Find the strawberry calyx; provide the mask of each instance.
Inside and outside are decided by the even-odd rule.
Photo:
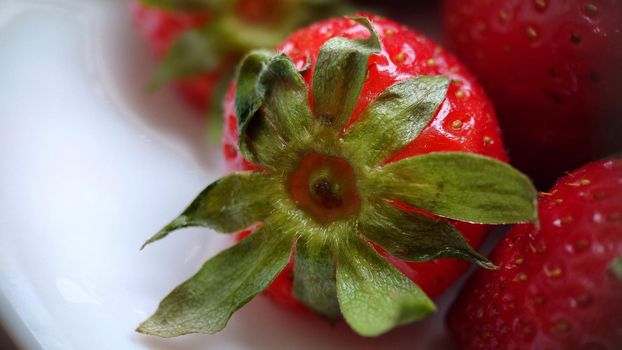
[[[420,319],[435,310],[435,305],[419,287],[376,252],[371,242],[396,257],[408,261],[424,261],[445,257],[465,259],[486,268],[497,268],[473,249],[447,219],[489,224],[537,221],[536,192],[528,178],[510,166],[492,158],[461,152],[441,152],[419,155],[387,164],[386,159],[415,139],[434,116],[446,96],[450,79],[442,76],[421,76],[401,81],[387,89],[371,103],[355,123],[348,123],[366,77],[369,57],[381,51],[382,47],[371,21],[363,17],[352,19],[369,30],[369,37],[357,39],[333,38],[322,46],[314,68],[311,91],[289,56],[266,50],[253,51],[244,58],[238,70],[235,99],[241,154],[261,170],[233,173],[209,185],[181,215],[145,243],[152,243],[183,227],[202,226],[226,233],[233,233],[259,223],[259,229],[236,245],[208,260],[200,271],[169,294],[161,303],[156,313],[138,327],[139,332],[167,337],[197,332],[214,333],[223,329],[232,313],[266,288],[286,265],[295,249],[294,296],[312,310],[330,320],[342,318],[362,336],[376,336],[402,324]],[[397,203],[404,203],[420,210],[409,211]]]

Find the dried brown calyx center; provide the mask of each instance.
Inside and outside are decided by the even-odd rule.
[[[354,171],[348,162],[341,158],[316,154],[306,155],[289,179],[290,193],[296,204],[319,222],[328,223],[357,213],[360,207],[360,200],[356,188]]]
[[[339,183],[333,183],[329,179],[322,176],[310,183],[309,190],[313,202],[317,205],[330,209],[341,207],[343,203],[342,192],[342,188]]]

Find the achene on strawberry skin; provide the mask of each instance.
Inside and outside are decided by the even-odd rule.
[[[622,157],[590,163],[560,179],[552,189],[541,197],[539,205],[540,226],[525,224],[515,226],[492,253],[491,260],[501,268],[497,271],[477,271],[453,305],[448,316],[448,325],[461,349],[589,349],[617,350],[622,344]]]
[[[487,106],[485,97],[471,98],[480,91],[461,75],[457,63],[430,44],[421,46],[434,56],[425,65],[446,67],[447,76],[433,70],[417,71],[418,53],[408,51],[426,39],[388,20],[366,17],[330,19],[295,33],[278,51],[254,50],[241,61],[232,93],[236,142],[228,150],[244,159],[237,163],[250,169],[234,172],[209,185],[180,215],[145,243],[152,243],[183,227],[202,226],[224,233],[234,233],[258,224],[258,228],[237,244],[207,261],[199,272],[171,292],[161,303],[156,313],[138,327],[139,332],[167,337],[199,332],[211,334],[222,330],[233,313],[270,285],[293,259],[293,297],[317,314],[331,320],[343,319],[362,336],[377,336],[397,326],[424,318],[436,307],[423,289],[395,267],[402,262],[423,262],[443,258],[459,258],[490,269],[496,267],[477,253],[458,230],[456,222],[494,224],[529,222],[536,220],[536,191],[527,177],[497,158],[472,153],[472,149],[500,150],[498,135],[480,134],[497,130],[493,115],[451,120],[451,125],[461,137],[454,138],[435,124],[468,113],[483,113],[466,107]],[[477,120],[492,129],[472,130]],[[479,135],[476,141],[464,135]],[[304,42],[305,35],[316,39]],[[386,253],[380,256],[375,247]]]
[[[443,21],[448,47],[477,77],[493,102],[503,129],[506,142],[514,165],[529,175],[540,189],[544,190],[550,187],[563,172],[574,169],[587,162],[619,151],[622,147],[622,100],[618,94],[622,81],[622,0],[443,0]]]

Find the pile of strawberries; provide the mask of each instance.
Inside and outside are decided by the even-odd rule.
[[[436,153],[468,153],[511,164],[527,174],[539,189],[537,218],[487,215],[482,220],[442,208],[441,198],[423,198],[428,192],[405,194],[411,187],[392,191],[395,208],[437,219],[456,229],[473,248],[483,241],[489,224],[515,224],[489,257],[495,269],[478,269],[468,281],[447,315],[447,325],[460,349],[622,349],[622,157],[622,10],[622,0],[444,0],[439,5],[447,48],[437,45],[425,36],[391,20],[367,13],[359,14],[373,25],[367,30],[362,21],[341,17],[357,5],[330,1],[241,0],[237,1],[191,0],[145,0],[134,2],[131,8],[137,27],[162,63],[154,79],[159,84],[172,81],[190,104],[203,112],[218,110],[224,117],[223,151],[229,170],[253,173],[278,170],[277,161],[261,151],[265,141],[246,131],[254,114],[242,115],[241,78],[228,83],[251,65],[247,56],[236,74],[235,67],[250,49],[277,49],[300,74],[300,82],[284,81],[285,91],[299,85],[314,90],[302,97],[291,92],[288,102],[304,97],[315,117],[343,113],[347,119],[326,121],[325,125],[338,125],[337,134],[346,144],[351,131],[372,112],[377,100],[390,99],[390,88],[413,78],[428,76],[448,77],[441,104],[433,105],[432,116],[397,147],[394,139],[410,132],[396,129],[415,128],[417,124],[384,122],[383,134],[375,130],[359,143],[383,155],[378,167],[387,168],[402,161]],[[331,155],[305,158],[285,185],[298,205],[315,220],[338,220],[357,210],[358,200],[349,200],[348,180],[358,172]],[[376,251],[432,298],[448,288],[470,266],[456,254],[438,254],[416,259],[380,238],[373,243]],[[326,44],[336,39],[367,45],[361,38],[377,36],[379,49],[366,53],[365,72],[358,87],[356,74],[339,81],[340,69],[320,71]],[[300,310],[311,310],[331,319],[335,315],[295,290],[296,260],[294,256],[264,291],[278,302]],[[316,91],[315,72],[330,73],[330,79],[337,79],[333,94],[320,95],[332,103],[329,109],[313,100]],[[321,166],[340,171],[337,191],[330,181],[314,182],[308,196],[306,185],[314,166]],[[190,226],[214,226],[204,220],[171,226],[149,242],[162,238],[174,229]],[[357,323],[347,312],[341,312],[350,325],[362,335],[377,335]],[[161,325],[139,327],[140,332],[168,336],[178,333],[157,333]],[[450,208],[469,206],[468,199],[455,195]],[[477,188],[478,193],[505,193],[491,184]],[[227,32],[230,21],[242,26],[239,36]],[[238,240],[244,240],[255,228],[239,233]],[[386,118],[400,118],[394,107]],[[424,113],[421,105],[407,113]],[[281,110],[299,113],[283,103]],[[352,53],[346,65],[358,62]],[[289,16],[279,7],[287,2]],[[346,304],[337,290],[342,310]],[[488,208],[493,212],[504,210],[499,206]],[[265,106],[251,112],[264,114]],[[393,323],[398,325],[416,318]],[[382,1],[375,6],[382,11]]]

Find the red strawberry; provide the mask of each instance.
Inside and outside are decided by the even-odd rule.
[[[492,252],[491,260],[501,268],[497,271],[477,271],[454,304],[448,316],[448,326],[462,349],[619,349],[622,345],[622,237],[622,158],[589,164],[562,178],[547,194],[543,194],[539,204],[540,229],[532,224],[517,225]]]
[[[482,154],[502,160],[507,160],[499,130],[490,104],[483,92],[468,72],[450,55],[426,37],[392,21],[378,17],[371,17],[383,45],[383,51],[370,57],[368,75],[350,122],[355,122],[367,105],[388,87],[407,78],[424,75],[446,75],[453,79],[448,91],[446,100],[430,123],[412,143],[390,157],[390,160],[397,160],[425,153],[443,151],[460,151]],[[311,57],[310,65],[303,76],[310,88],[314,65],[320,49],[325,42],[332,38],[340,36],[351,38],[364,35],[366,29],[355,22],[344,19],[336,19],[319,23],[296,32],[278,46],[277,50],[285,53],[300,67],[304,66]],[[422,263],[407,263],[389,256],[387,257],[405,274],[420,286],[431,297],[437,296],[467,269],[468,263],[455,259],[440,259]],[[238,151],[237,119],[235,113],[234,89],[230,90],[225,105],[225,119],[224,154],[229,171],[257,168],[247,162]],[[278,301],[288,305],[297,303],[292,298],[292,263],[266,292]],[[472,246],[479,246],[487,230],[485,226],[460,223],[454,223]]]
[[[217,94],[230,78],[234,66],[244,53],[254,48],[274,46],[292,30],[313,20],[346,11],[339,1],[329,2],[317,2],[302,0],[287,3],[282,0],[241,0],[219,3],[170,0],[133,0],[131,4],[131,12],[137,27],[151,48],[162,62],[160,69],[154,78],[154,84],[158,85],[174,79],[176,87],[187,102],[201,112],[212,106],[212,99],[219,100],[223,97]],[[290,17],[284,21],[284,13],[288,13]]]
[[[191,12],[167,10],[142,4],[139,0],[133,0],[130,5],[131,13],[140,33],[143,34],[146,41],[149,46],[159,58],[163,58],[178,36],[190,29],[198,27],[206,23],[210,17],[209,12]]]
[[[156,313],[138,327],[139,332],[169,337],[195,332],[214,333],[223,329],[232,313],[265,289],[280,302],[310,310],[333,321],[343,318],[355,331],[364,336],[376,336],[402,324],[421,319],[436,308],[427,294],[437,295],[462,273],[467,266],[453,257],[470,261],[487,268],[494,267],[471,247],[480,243],[487,224],[527,222],[536,219],[535,190],[528,179],[506,163],[498,127],[486,97],[456,60],[426,38],[394,22],[372,16],[353,18],[340,18],[321,22],[296,32],[274,51],[254,50],[241,61],[236,80],[225,103],[227,131],[224,142],[228,163],[234,172],[209,185],[184,212],[146,242],[152,243],[183,227],[203,226],[228,234],[245,230],[238,243],[207,261],[198,273],[172,291],[161,303]]]
[[[163,59],[170,48],[179,35],[190,29],[199,27],[205,24],[209,19],[209,13],[206,12],[194,13],[164,10],[158,8],[145,6],[137,0],[134,0],[131,4],[132,15],[138,29],[142,34],[150,47],[158,57],[159,59]],[[209,105],[210,97],[219,78],[220,72],[202,74],[200,76],[181,79],[176,82],[176,86],[183,98],[192,106],[201,111],[207,109]]]
[[[616,0],[579,1],[575,0],[501,0],[497,1],[477,0],[444,0],[444,26],[448,42],[457,55],[475,74],[491,97],[500,120],[513,162],[536,180],[536,184],[544,188],[550,187],[558,175],[569,169],[573,169],[588,161],[622,149],[622,117],[622,101],[617,93],[622,80],[622,1]]]

